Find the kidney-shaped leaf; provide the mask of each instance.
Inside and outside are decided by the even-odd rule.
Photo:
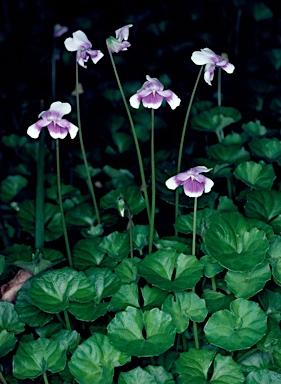
[[[246,378],[245,383],[246,384],[259,384],[263,383],[270,384],[281,384],[281,374],[267,369],[260,369],[262,370],[254,371],[250,372]]]
[[[193,292],[175,292],[174,297],[173,295],[169,295],[163,304],[162,309],[165,312],[170,314],[176,327],[178,333],[181,333],[187,329],[189,323],[189,319],[196,322],[200,322],[204,321],[206,316],[208,312],[205,304],[205,300],[201,299]]]
[[[245,205],[245,211],[246,215],[250,218],[259,219],[264,221],[268,223],[277,216],[281,214],[281,192],[273,190],[271,191],[252,191],[248,193],[247,197],[247,201]]]
[[[200,279],[202,275],[203,265],[195,256],[188,255],[182,254],[184,253],[179,254],[171,250],[159,250],[154,253],[147,256],[142,261],[138,263],[139,273],[144,278],[150,283],[162,289],[170,291],[178,291],[193,288]]]
[[[230,303],[230,310],[222,310],[214,313],[210,318],[204,327],[204,331],[209,342],[212,344],[230,351],[235,351],[249,348],[256,344],[266,333],[267,325],[267,316],[260,308],[257,303],[239,298]]]
[[[156,308],[149,311],[142,312],[142,311],[132,307],[127,307],[125,311],[117,313],[113,320],[108,324],[108,333],[110,341],[115,347],[121,351],[130,355],[141,357],[142,356],[152,356],[162,354],[173,345],[176,332],[175,326],[170,315]]]
[[[266,164],[262,162],[258,163],[251,161],[247,161],[249,162],[244,162],[238,165],[234,172],[235,177],[243,182],[250,187],[261,190],[270,190],[276,177],[274,171],[272,164]]]
[[[269,244],[264,231],[258,230],[251,221],[246,219],[238,212],[223,213],[215,217],[207,231],[205,237],[205,243],[208,254],[214,258],[223,266],[231,270],[238,271],[248,271],[264,261],[265,254],[269,247]]]
[[[199,114],[193,118],[192,117],[191,124],[192,128],[197,130],[217,132],[218,133],[224,128],[229,125],[240,120],[241,118],[241,114],[237,109],[228,107],[214,107]]]
[[[87,302],[93,299],[95,295],[93,284],[82,272],[78,272],[70,268],[66,267],[59,270],[51,270],[44,272],[40,277],[32,279],[31,287],[29,293],[30,297],[35,305],[42,310],[49,313],[57,313],[67,308],[69,303],[69,298],[81,302]]]
[[[31,378],[35,378],[43,374],[48,370],[53,373],[61,371],[65,367],[66,361],[66,351],[63,345],[59,341],[43,338],[39,338],[38,340],[29,342],[21,343],[13,360],[13,372],[14,376],[20,379]]]
[[[91,383],[102,384],[112,384],[112,381],[114,372],[113,367],[120,366],[130,361],[130,356],[122,353],[113,347],[109,342],[108,336],[102,334],[96,333],[83,342],[74,352],[69,363],[69,369],[79,384],[87,384]]]
[[[223,356],[219,354],[215,355],[215,351],[203,349],[199,350],[191,349],[187,352],[182,353],[176,363],[176,369],[180,376],[180,382],[183,384],[205,384],[208,382],[219,384],[232,383],[239,384],[243,384],[245,378],[239,365],[235,363],[231,356]],[[214,365],[212,376],[209,382],[208,377],[210,373],[209,370],[213,362]],[[215,357],[214,361],[213,361],[214,355]]]

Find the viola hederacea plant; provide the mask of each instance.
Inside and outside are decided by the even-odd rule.
[[[60,58],[60,65],[71,71],[75,69],[75,99],[70,92],[73,88],[69,79],[66,89],[53,64],[51,94],[46,91],[43,99],[30,102],[29,111],[16,133],[3,135],[0,156],[9,155],[0,185],[0,235],[0,382],[4,383],[125,384],[169,383],[174,384],[210,382],[236,384],[281,383],[281,305],[281,195],[280,186],[281,142],[278,122],[268,126],[261,120],[246,121],[238,109],[231,107],[231,97],[238,83],[238,73],[225,55],[218,56],[209,48],[198,50],[191,42],[168,49],[161,39],[161,60],[173,53],[173,61],[164,61],[169,75],[163,72],[150,52],[150,62],[135,60],[132,68],[132,59],[138,50],[136,31],[142,27],[128,18],[124,26],[115,30],[115,36],[102,41],[106,31],[100,30],[96,36],[88,25],[87,34],[80,29],[68,37],[69,26],[56,25],[53,36],[56,46],[51,59]],[[176,74],[178,49],[187,57],[184,79]],[[83,71],[83,117],[80,112],[78,69]],[[82,137],[81,122],[90,121],[86,152]],[[93,50],[87,35],[97,41],[94,45],[108,51],[108,56]],[[95,94],[106,104],[106,114],[90,96]],[[139,86],[138,72],[149,73],[143,85]],[[210,88],[217,68],[218,89]],[[237,58],[233,47],[228,45],[229,57]],[[190,84],[196,65],[201,67]],[[221,69],[231,74],[220,79]],[[49,110],[43,103],[52,98]],[[97,65],[85,69],[90,60]],[[90,80],[93,73],[97,75],[95,84]],[[114,73],[107,73],[110,63]]]

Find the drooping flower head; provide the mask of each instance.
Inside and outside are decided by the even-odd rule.
[[[164,90],[163,84],[156,78],[152,78],[147,75],[146,77],[147,81],[143,85],[130,99],[130,105],[134,108],[138,109],[141,102],[144,107],[150,108],[157,109],[161,106],[163,99],[167,101],[171,108],[174,109],[179,106],[181,101],[175,93],[170,90]]]
[[[92,45],[90,41],[88,39],[85,33],[80,30],[77,31],[73,33],[73,38],[67,38],[64,42],[65,47],[69,51],[77,51],[77,55],[76,59],[79,65],[80,65],[85,68],[88,67],[85,65],[90,57],[94,64],[95,64],[105,55],[99,50],[92,50]]]
[[[68,28],[67,26],[63,26],[59,24],[55,24],[54,26],[53,35],[54,38],[57,38],[61,36],[65,33],[68,32]]]
[[[211,82],[213,80],[214,74],[216,67],[220,67],[228,73],[233,73],[234,69],[235,69],[234,65],[229,63],[227,59],[222,57],[222,56],[215,54],[212,50],[208,48],[204,48],[199,51],[196,51],[192,53],[191,60],[197,65],[205,65],[204,80],[210,85],[212,85]]]
[[[128,41],[129,33],[129,29],[134,25],[130,24],[120,28],[115,31],[116,36],[115,38],[111,36],[107,40],[107,44],[109,48],[112,53],[118,53],[118,52],[127,50],[131,45]]]
[[[197,197],[201,196],[204,192],[209,193],[214,184],[214,182],[200,173],[208,172],[213,168],[209,169],[204,166],[198,166],[193,168],[192,168],[185,172],[180,173],[168,179],[164,184],[170,189],[175,190],[179,186],[183,185],[184,191],[185,194],[190,197]]]
[[[27,133],[29,136],[35,139],[38,138],[42,128],[47,126],[49,132],[52,138],[57,139],[57,138],[64,139],[69,132],[71,138],[74,139],[78,131],[78,127],[71,123],[67,120],[62,118],[65,114],[71,113],[71,105],[68,103],[63,103],[58,101],[53,103],[52,103],[49,110],[41,112],[38,117],[42,118],[28,128]]]

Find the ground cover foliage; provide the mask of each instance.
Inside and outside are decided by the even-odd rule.
[[[280,17],[276,5],[268,1],[211,1],[191,2],[183,8],[157,2],[126,2],[97,4],[82,0],[71,6],[62,0],[59,8],[56,1],[4,1],[0,43],[5,54],[1,79],[0,206],[0,287],[0,383],[50,383],[182,384],[225,383],[234,384],[281,383],[281,339],[280,334],[281,294],[280,83],[281,49]],[[80,129],[75,138],[54,139],[44,127],[38,139],[30,138],[26,130],[39,119],[37,115],[58,101],[71,104],[71,111],[65,118]],[[157,79],[180,98],[180,104],[171,110],[167,97],[159,108],[132,107],[129,102],[145,82],[146,74]],[[207,175],[214,183],[210,191],[191,198],[180,185],[175,191],[167,188],[166,182],[171,176],[200,166],[209,170]],[[67,51],[63,42],[78,30],[83,30],[95,48],[105,54],[96,65],[89,58],[86,69],[79,66],[79,95],[76,94],[75,64],[76,52]],[[202,72],[193,98],[194,85],[201,67],[191,60],[191,54],[207,47],[220,55],[225,52],[236,70],[230,74],[215,68],[212,86],[206,83]],[[119,28],[130,24],[129,37],[130,47],[125,51],[107,51],[108,38]],[[150,206],[148,210],[135,138],[112,66],[111,56],[115,63],[139,145]],[[179,151],[186,115],[191,98],[192,104],[186,127],[179,170]],[[82,130],[89,174],[86,170],[79,135]],[[54,28],[57,23],[68,28],[53,38]],[[93,186],[97,208],[89,184],[89,175]],[[64,217],[68,240],[64,230]]]

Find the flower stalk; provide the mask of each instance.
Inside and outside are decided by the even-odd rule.
[[[35,214],[35,249],[43,250],[44,246],[44,188],[44,181],[45,175],[44,177],[45,159],[45,135],[43,131],[39,139],[38,155],[37,168],[37,182],[36,191]]]
[[[88,186],[92,199],[94,207],[96,217],[98,224],[101,224],[101,221],[97,202],[94,189],[91,178],[89,167],[85,150],[84,145],[82,132],[81,121],[80,110],[79,89],[78,65],[78,62],[76,62],[76,101],[77,117],[77,121],[79,129],[79,138],[82,155],[86,172],[87,178],[87,182]]]
[[[132,132],[135,145],[137,153],[138,160],[142,183],[142,187],[146,203],[147,212],[149,223],[151,219],[150,206],[147,189],[147,186],[145,178],[143,163],[138,140],[135,128],[131,114],[124,93],[119,77],[112,53],[107,42],[107,47],[111,62],[114,72],[119,89],[122,98],[128,117]]]
[[[60,172],[60,168],[59,147],[59,141],[60,140],[56,139],[56,153],[57,173],[57,181],[58,199],[61,216],[63,230],[65,241],[66,248],[69,265],[72,269],[73,267],[73,263],[70,248],[69,242],[66,225],[65,220],[63,207],[62,202],[61,183]]]
[[[130,248],[130,257],[132,258],[134,257],[133,252],[133,241],[132,230],[133,224],[132,217],[131,213],[130,208],[126,200],[122,197],[121,196],[118,200],[118,206],[119,212],[122,217],[124,217],[124,211],[126,207],[126,209],[128,213],[129,225],[129,230]]]
[[[153,241],[154,228],[155,214],[155,210],[156,190],[155,169],[155,165],[154,136],[154,109],[151,109],[151,182],[152,190],[151,211],[150,229],[149,236],[149,254],[152,253]]]

